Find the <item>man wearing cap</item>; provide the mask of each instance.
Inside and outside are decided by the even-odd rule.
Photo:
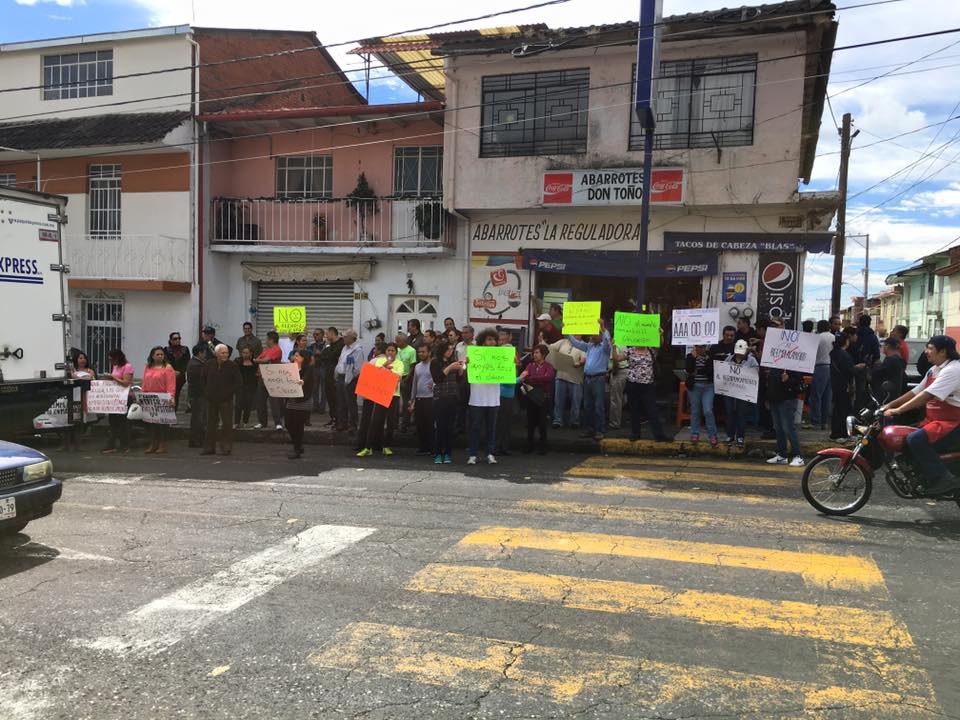
[[[561,329],[554,324],[551,315],[547,313],[541,313],[537,318],[538,324],[537,333],[542,335],[542,342],[548,346],[560,340],[562,336]]]
[[[216,354],[215,350],[218,345],[223,345],[227,348],[228,354],[228,358],[232,353],[232,348],[215,337],[215,329],[211,326],[206,326],[202,329],[201,342],[207,346],[206,359],[208,361],[216,359]]]
[[[740,399],[724,396],[727,436],[727,444],[731,446],[735,441],[737,447],[741,449],[745,447],[745,434],[747,417],[752,414],[756,404]],[[759,364],[754,356],[750,354],[748,342],[743,339],[735,341],[732,353],[726,357],[725,361],[749,368],[759,368]]]
[[[926,495],[933,496],[960,489],[960,480],[946,468],[939,456],[960,444],[960,356],[957,352],[955,340],[949,336],[939,335],[930,338],[926,348],[926,354],[932,366],[918,385],[886,406],[883,413],[887,417],[894,417],[926,405],[925,418],[919,429],[909,435],[907,441],[910,456],[920,477]]]

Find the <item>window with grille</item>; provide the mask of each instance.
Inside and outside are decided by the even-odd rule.
[[[0,187],[15,187],[17,182],[16,175],[12,173],[0,173]]]
[[[83,304],[83,325],[82,332],[83,344],[80,349],[86,353],[92,366],[99,374],[110,371],[108,354],[111,350],[122,347],[123,313],[123,301],[118,299],[84,299]]]
[[[276,183],[277,197],[282,199],[332,198],[332,179],[333,163],[332,156],[326,155],[307,155],[309,156],[277,157],[277,179]]]
[[[442,146],[412,147],[395,147],[394,170],[394,194],[403,197],[441,196],[442,192]]]
[[[119,239],[121,231],[121,166],[112,164],[89,165],[89,232],[92,237]]]
[[[567,70],[484,77],[482,84],[482,127],[480,149],[480,157],[503,157],[585,153],[587,148],[587,135],[589,96],[589,69]]]
[[[43,100],[55,100],[113,95],[113,50],[102,50],[101,51],[77,52],[43,57]]]
[[[655,107],[656,123],[654,148],[659,149],[684,149],[740,146],[753,144],[754,108],[757,60],[755,55],[663,62],[656,84],[657,91]],[[644,130],[631,107],[629,150],[643,150]]]

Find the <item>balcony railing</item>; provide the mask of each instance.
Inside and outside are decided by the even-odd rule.
[[[65,256],[70,267],[70,277],[88,279],[152,280],[190,283],[193,279],[193,252],[188,238],[153,235],[121,235],[114,237],[102,237],[87,235],[67,235],[63,243]]]
[[[443,207],[441,198],[419,198],[413,199],[379,198],[359,201],[345,198],[293,200],[273,198],[252,198],[218,197],[213,200],[211,221],[212,245],[234,245],[315,248],[451,248],[455,246],[454,219]]]

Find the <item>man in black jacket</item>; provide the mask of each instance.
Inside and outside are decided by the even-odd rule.
[[[872,383],[874,396],[883,402],[886,395],[890,399],[899,397],[906,391],[906,365],[900,354],[900,342],[897,338],[889,337],[881,344],[881,351],[883,355],[882,363],[874,370]],[[893,388],[888,394],[882,390],[883,383],[888,381],[893,384]]]
[[[242,384],[242,378],[238,364],[229,360],[230,349],[225,344],[218,344],[215,350],[215,359],[206,363],[203,371],[204,391],[207,402],[207,424],[205,444],[201,454],[210,455],[215,453],[217,439],[218,421],[222,427],[219,440],[222,455],[230,455],[232,451],[233,437],[233,404],[235,394]]]
[[[215,359],[215,350],[217,346],[223,344],[227,349],[228,359],[233,350],[230,346],[223,343],[215,336],[215,330],[212,326],[207,326],[202,329],[201,337],[201,341],[206,347],[206,359],[211,360]]]
[[[833,349],[830,353],[831,369],[831,397],[832,401],[831,430],[830,440],[837,442],[842,442],[849,439],[845,419],[853,413],[852,400],[855,372],[854,361],[848,351],[851,340],[851,335],[842,331],[837,337]]]
[[[187,389],[190,408],[190,422],[189,447],[194,448],[202,447],[206,428],[206,404],[204,393],[203,371],[206,360],[206,346],[202,343],[198,343],[192,350],[192,356],[187,365],[185,373],[187,381]]]
[[[171,332],[168,337],[168,345],[164,350],[167,361],[174,369],[176,376],[175,401],[175,411],[179,411],[179,401],[183,385],[186,383],[186,369],[189,362],[190,358],[187,348],[182,345],[180,332]]]
[[[335,369],[345,342],[336,327],[330,326],[326,332],[326,345],[320,352],[317,359],[320,370],[320,378],[323,384],[331,420],[324,425],[328,427],[336,425],[337,411],[337,397]]]

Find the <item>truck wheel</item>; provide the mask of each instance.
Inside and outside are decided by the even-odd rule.
[[[15,535],[22,531],[27,526],[29,521],[20,522],[9,524],[0,528],[0,536],[10,536]]]

